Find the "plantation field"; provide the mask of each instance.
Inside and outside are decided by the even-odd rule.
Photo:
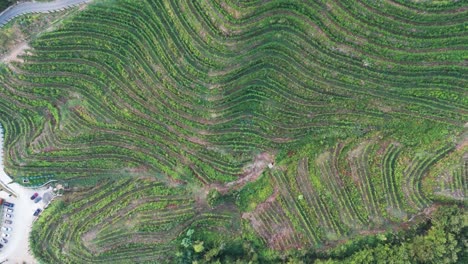
[[[223,205],[213,208],[205,207],[179,189],[170,188],[152,179],[128,179],[117,181],[103,181],[94,188],[83,193],[79,192],[68,198],[74,201],[59,201],[46,210],[36,224],[31,236],[31,243],[35,246],[34,251],[37,257],[50,263],[131,262],[137,262],[160,261],[173,262],[175,258],[174,251],[175,241],[181,232],[193,227],[195,235],[222,232],[231,232],[233,236],[239,228],[239,223],[235,207]],[[75,239],[81,240],[78,244]]]
[[[468,151],[467,126],[468,109],[467,26],[468,6],[464,1],[374,1],[368,0],[316,1],[234,1],[230,0],[174,1],[95,0],[31,42],[29,52],[18,61],[0,64],[0,120],[5,131],[6,172],[19,182],[29,178],[31,187],[53,179],[68,188],[65,194],[44,211],[34,226],[30,242],[35,256],[44,263],[125,263],[213,261],[278,262],[309,254],[309,258],[347,257],[360,249],[334,251],[335,247],[367,237],[380,237],[380,242],[369,242],[368,248],[387,240],[389,235],[420,225],[443,205],[466,204]]]

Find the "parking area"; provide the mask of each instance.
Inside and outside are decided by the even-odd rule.
[[[33,221],[38,217],[34,215],[37,209],[44,210],[44,207],[53,199],[52,188],[28,189],[16,183],[11,183],[11,178],[6,175],[3,170],[0,170],[0,183],[8,188],[8,193],[5,189],[0,191],[0,199],[4,200],[0,208],[0,263],[36,263],[32,255],[29,251],[29,236]]]
[[[16,183],[11,183],[12,179],[5,173],[3,165],[3,132],[0,124],[0,198],[4,200],[2,205],[0,205],[0,243],[2,246],[0,249],[0,263],[17,263],[28,264],[37,263],[32,255],[29,251],[29,236],[33,222],[38,217],[33,215],[37,209],[43,210],[46,205],[53,199],[52,188],[44,188],[32,189],[26,188]],[[34,200],[38,197],[32,197],[36,193],[40,199]],[[4,206],[7,203],[13,204],[13,206]]]
[[[30,230],[33,222],[36,217],[34,214],[37,209],[43,210],[46,202],[50,201],[51,189],[47,189],[45,188],[33,190],[22,187],[17,184],[10,184],[9,186],[14,190],[18,197],[11,196],[7,193],[3,191],[0,191],[0,198],[4,199],[3,209],[1,226],[1,230],[0,244],[3,246],[0,250],[0,261],[6,261],[3,263],[36,263],[29,252],[29,242],[28,242]],[[36,200],[30,200],[36,192],[37,194]],[[13,207],[5,206],[5,200],[7,205],[14,204]],[[44,200],[45,195],[48,199]]]
[[[13,180],[4,172],[3,161],[3,132],[0,124],[0,187],[1,185],[0,197],[6,202],[14,204],[13,208],[0,205],[0,240],[1,240],[3,232],[9,235],[5,238],[8,243],[0,242],[3,246],[0,250],[0,263],[37,263],[29,251],[29,235],[35,216],[32,215],[36,209],[45,207],[43,201],[36,203],[29,198],[36,192],[42,196],[50,190],[44,188],[35,190],[25,188],[16,183],[10,184]],[[11,225],[4,222],[7,220],[11,221]],[[11,214],[11,218],[6,217],[7,213]],[[12,209],[10,212],[7,212],[8,207]]]

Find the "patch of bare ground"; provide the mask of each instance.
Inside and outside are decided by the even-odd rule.
[[[359,158],[360,154],[361,155],[365,148],[367,142],[363,142],[358,145],[358,147],[350,151],[349,151],[347,160],[351,170],[351,176],[353,181],[357,186],[361,186],[363,184],[362,181],[359,176],[358,167],[354,163],[353,161]]]
[[[223,24],[219,25],[219,28],[223,35],[228,36],[230,35],[230,31],[223,25],[221,25]]]
[[[174,177],[168,177],[167,183],[169,187],[174,188],[182,186],[180,185],[185,185],[187,182],[183,180],[172,178]]]
[[[256,212],[262,212],[266,211],[269,205],[275,201],[279,194],[279,190],[277,186],[275,186],[272,195],[271,195],[263,202],[257,205],[257,206],[255,209]]]
[[[221,7],[225,10],[233,17],[237,19],[241,18],[241,13],[240,11],[233,8],[227,4],[223,1],[222,3],[221,1]]]
[[[129,172],[134,173],[141,173],[148,172],[149,170],[148,166],[142,165],[141,165],[137,167],[129,168]]]
[[[228,75],[229,73],[234,71],[242,67],[242,64],[232,64],[228,66],[218,70],[210,69],[208,72],[208,76],[211,77],[218,77]],[[222,85],[216,84],[210,84],[209,87],[210,90],[219,88]]]
[[[206,31],[203,29],[202,28],[199,32],[199,36],[206,42],[207,40],[207,36],[206,38],[207,34]]]
[[[10,63],[14,61],[19,62],[23,62],[23,59],[19,56],[26,54],[26,51],[31,48],[30,47],[28,42],[24,41],[15,46],[12,50],[0,58],[0,62],[1,61],[5,63]]]
[[[80,5],[78,9],[80,11],[84,10],[88,5],[88,3],[84,3]]]
[[[381,144],[377,151],[376,150],[376,154],[380,156],[384,154],[386,149],[387,149],[391,142],[387,141],[386,141],[382,143]]]
[[[200,144],[198,145],[206,146],[210,144],[206,141],[200,138],[196,137],[188,137],[187,140],[193,143]]]
[[[291,240],[294,236],[294,231],[291,226],[284,226],[280,224],[278,224],[273,228],[278,232],[276,232],[268,239],[268,243],[270,247],[282,249],[285,249],[285,246],[283,244],[285,240]]]
[[[197,207],[208,207],[208,203],[207,200],[208,194],[212,186],[213,185],[206,185],[202,187],[198,186],[189,186],[187,187],[191,188],[191,192],[194,200]]]
[[[282,210],[280,205],[276,202],[276,199],[279,194],[279,191],[276,187],[273,193],[266,201],[259,204],[253,212],[242,213],[242,219],[248,220],[255,231],[258,234],[264,239],[270,248],[282,250],[301,247],[294,229],[286,216]],[[271,222],[265,222],[261,215],[266,213],[267,215],[269,210],[276,219]]]
[[[96,246],[91,242],[95,240],[99,231],[99,229],[95,228],[83,234],[82,238],[80,239],[82,240],[84,245],[87,249],[93,253],[98,253]]]
[[[253,227],[258,227],[262,224],[258,220],[254,218],[254,214],[257,213],[257,214],[265,211],[269,208],[271,203],[273,203],[276,199],[279,193],[278,187],[276,185],[273,194],[268,197],[265,201],[257,205],[257,206],[254,211],[255,212],[247,212],[242,214],[242,218],[245,219],[250,220]]]
[[[276,143],[285,143],[293,141],[293,139],[291,138],[273,138],[272,141]]]
[[[195,186],[192,191],[195,201],[197,205],[202,207],[207,206],[207,197],[210,190],[215,189],[223,195],[227,194],[231,191],[240,189],[249,182],[252,182],[258,179],[268,165],[269,164],[274,162],[274,155],[266,152],[263,152],[255,157],[253,162],[245,166],[243,170],[243,174],[237,180],[223,184],[219,183],[213,183],[205,185],[201,188]]]
[[[274,186],[274,189],[273,194],[266,199],[265,202],[261,203],[260,205],[264,204],[265,203],[271,203],[275,201],[279,193],[279,190],[277,186]]]
[[[253,163],[246,165],[243,170],[243,173],[239,179],[235,181],[229,182],[223,185],[217,184],[214,186],[221,194],[225,194],[231,190],[235,189],[239,189],[249,182],[256,181],[263,172],[268,165],[269,164],[274,162],[274,157],[271,153],[263,152],[255,157]]]
[[[208,84],[207,87],[209,90],[213,90],[218,89],[222,86],[219,84]],[[222,99],[222,96],[218,96],[217,100],[218,99]],[[208,101],[213,102],[211,101],[216,101],[212,99],[208,99]]]
[[[254,217],[254,213],[255,214],[261,213],[267,210],[270,206],[276,199],[279,193],[277,186],[275,186],[273,194],[268,197],[265,201],[257,205],[257,206],[254,211],[255,212],[247,212],[243,213],[241,217],[244,219],[249,220],[252,226],[255,230],[258,230],[262,224],[259,220]]]
[[[371,104],[380,110],[381,112],[386,113],[390,113],[394,112],[394,110],[392,106],[387,103],[389,102],[378,101],[380,100],[373,100],[375,101],[371,101]],[[366,83],[364,82],[361,84],[363,85]]]
[[[42,33],[51,31],[59,27],[64,18],[76,12],[83,10],[88,4],[83,4],[78,8],[71,8],[64,11],[60,11],[46,14],[38,14],[33,17],[32,23],[21,24],[17,21],[13,21],[11,27],[8,27],[0,29],[0,62],[6,63],[17,62],[24,62],[20,55],[23,55],[30,49],[29,42]]]

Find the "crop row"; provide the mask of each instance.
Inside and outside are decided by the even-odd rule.
[[[451,145],[446,145],[431,153],[427,153],[419,158],[409,159],[414,152],[396,142],[388,142],[371,139],[358,142],[350,141],[340,143],[330,150],[315,156],[314,161],[309,161],[310,157],[306,156],[298,161],[294,159],[291,166],[273,169],[269,172],[270,182],[277,191],[252,212],[247,213],[245,218],[251,221],[257,233],[269,245],[276,248],[295,248],[311,244],[318,248],[327,241],[332,241],[340,237],[353,235],[369,228],[388,228],[408,220],[408,216],[431,205],[432,201],[427,197],[422,188],[424,177],[434,165],[440,166],[441,160],[454,150]],[[462,167],[457,167],[452,176],[446,180],[449,188],[452,188],[451,194],[458,194],[463,188]],[[288,230],[284,244],[275,244],[271,242],[276,238],[274,227]],[[402,177],[398,175],[404,166]],[[283,226],[278,222],[281,216]]]
[[[168,188],[161,183],[150,179],[123,179],[102,182],[97,186],[74,197],[73,202],[60,199],[52,204],[40,217],[34,225],[31,236],[33,251],[38,258],[49,263],[105,262],[114,261],[127,262],[136,259],[156,259],[166,262],[170,262],[174,255],[167,251],[175,248],[177,240],[180,234],[190,227],[205,228],[209,229],[214,227],[227,228],[231,222],[231,213],[213,212],[208,208],[194,206],[194,201],[179,188]],[[45,243],[37,243],[37,241],[48,241]]]
[[[227,11],[216,3],[141,2],[136,6],[124,1],[111,10],[104,4],[92,6],[56,31],[46,34],[34,43],[34,55],[24,59],[28,62],[16,68],[18,80],[10,79],[1,82],[9,88],[7,96],[18,100],[17,104],[34,104],[39,112],[46,109],[52,117],[41,121],[54,123],[54,127],[68,123],[67,130],[46,132],[60,134],[60,137],[50,137],[33,148],[33,153],[24,153],[28,166],[20,169],[33,171],[42,166],[56,171],[65,166],[78,167],[88,166],[90,170],[111,171],[125,157],[130,157],[132,166],[145,165],[156,171],[171,174],[175,166],[190,168],[206,182],[226,179],[225,175],[236,176],[247,159],[239,160],[235,154],[273,145],[278,138],[298,139],[322,126],[347,129],[356,122],[373,124],[383,116],[379,110],[367,108],[365,103],[353,107],[348,98],[362,98],[382,100],[389,96],[412,107],[401,107],[402,114],[418,114],[433,120],[456,123],[463,114],[464,101],[447,104],[447,100],[460,97],[463,71],[452,64],[453,71],[445,71],[446,66],[412,67],[401,64],[402,60],[409,63],[420,60],[411,53],[403,54],[400,61],[388,62],[389,58],[396,58],[395,53],[376,53],[383,48],[382,43],[369,43],[370,50],[364,52],[360,45],[347,41],[351,53],[336,51],[347,47],[338,47],[335,43],[344,42],[338,32],[353,32],[349,25],[356,10],[351,2],[331,3],[333,12],[328,15],[316,11],[314,7],[326,7],[322,3],[290,4],[275,1],[255,9],[246,8],[244,17],[233,19]],[[84,150],[81,146],[85,137],[72,137],[82,128],[86,128],[87,142],[93,142],[94,148],[87,151],[86,156],[100,161],[83,160]],[[371,19],[350,24],[368,24],[368,30],[392,38],[396,37],[394,32],[386,31],[378,32]],[[401,89],[425,89],[428,80],[435,96],[420,96]],[[327,37],[310,38],[308,31],[315,22]],[[80,97],[72,108],[65,99],[71,90]],[[395,24],[380,13],[376,18],[390,28]],[[460,26],[456,23],[437,27],[445,33]],[[89,137],[99,130],[114,140]],[[205,150],[206,145],[223,151],[224,155]],[[362,57],[367,57],[373,69],[363,67]],[[37,123],[31,129],[38,133],[46,127]],[[459,51],[455,48],[447,54],[460,59]],[[428,73],[439,72],[437,79],[427,79]],[[438,53],[425,52],[422,56],[437,58]],[[391,63],[394,70],[384,69],[378,65]],[[211,22],[210,12],[216,13],[219,20]],[[119,151],[111,156],[106,145]],[[219,33],[221,26],[233,34]],[[398,21],[399,26],[413,26],[403,21]],[[423,32],[418,32],[421,37],[434,37]],[[335,109],[343,107],[344,111],[338,115]],[[66,170],[61,173],[68,178],[71,172]],[[375,14],[366,9],[366,17]],[[287,38],[276,38],[279,33]],[[437,32],[428,27],[431,34]],[[449,92],[448,87],[457,87]]]

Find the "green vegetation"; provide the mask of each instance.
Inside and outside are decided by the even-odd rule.
[[[468,158],[465,125],[468,115],[466,29],[467,5],[462,1],[373,1],[369,0],[311,1],[165,1],[97,0],[84,10],[66,19],[52,31],[44,33],[30,44],[33,49],[22,63],[0,64],[0,121],[5,130],[6,171],[19,182],[25,177],[48,175],[71,189],[41,214],[31,233],[31,249],[43,263],[144,262],[216,263],[247,262],[257,263],[306,262],[378,263],[391,257],[395,262],[454,263],[461,260],[466,251],[466,214],[461,208],[465,201]]]
[[[38,35],[46,29],[51,29],[58,24],[65,17],[77,12],[77,8],[72,8],[64,11],[59,11],[48,14],[30,14],[19,16],[0,28],[0,57],[3,57],[7,53],[18,46],[33,39],[37,38]]]
[[[212,208],[198,204],[181,187],[169,188],[153,179],[133,179],[129,178],[117,181],[103,180],[90,190],[79,192],[53,203],[43,213],[34,226],[31,236],[31,247],[36,257],[44,263],[84,263],[105,261],[106,262],[131,262],[164,261],[169,263],[175,260],[174,250],[180,242],[179,235],[195,228],[198,232],[207,233],[215,229],[230,233],[234,236],[239,230],[238,220],[235,219],[236,209],[225,205]],[[191,248],[197,253],[203,252],[203,241],[192,242],[181,238],[183,244]]]
[[[375,238],[373,243],[365,246],[361,245],[348,245],[349,248],[355,247],[356,252],[350,256],[337,260],[331,258],[327,260],[320,260],[315,263],[387,263],[391,260],[394,263],[465,263],[467,259],[466,252],[467,248],[466,244],[468,227],[466,215],[463,215],[463,210],[455,206],[447,206],[438,208],[430,222],[423,222],[418,228],[385,236],[383,235]],[[369,241],[373,240],[368,238]]]
[[[260,203],[265,201],[269,197],[273,194],[273,189],[269,181],[268,175],[264,175],[257,180],[258,181],[247,183],[237,195],[237,203],[241,211],[251,211],[255,209]]]
[[[15,2],[16,1],[10,0],[0,0],[0,12],[4,11],[7,8]]]

